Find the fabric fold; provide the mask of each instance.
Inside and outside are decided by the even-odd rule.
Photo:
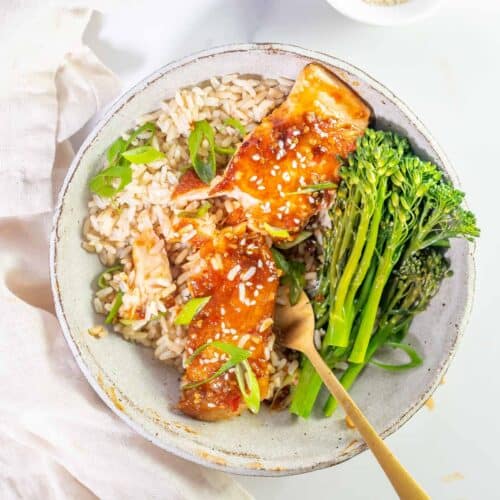
[[[52,8],[35,1],[5,0],[0,7],[0,56],[6,70],[0,82],[0,312],[2,319],[0,338],[0,413],[0,498],[5,499],[117,499],[158,498],[200,500],[210,498],[226,500],[251,498],[229,475],[201,467],[167,453],[147,441],[127,426],[105,406],[84,378],[71,354],[55,318],[48,273],[48,242],[55,196],[73,156],[73,150],[68,139],[117,94],[119,87],[117,79],[82,42],[82,35],[92,12],[88,9]]]

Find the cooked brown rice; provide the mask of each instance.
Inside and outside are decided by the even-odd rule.
[[[232,74],[212,79],[207,83],[178,91],[173,98],[162,102],[159,109],[138,119],[137,125],[153,121],[161,132],[155,135],[151,145],[165,153],[165,159],[146,164],[133,164],[133,180],[123,190],[111,198],[102,198],[93,194],[88,204],[88,214],[83,227],[83,248],[97,254],[102,264],[107,267],[122,265],[123,269],[104,276],[108,286],[95,292],[93,303],[96,312],[105,315],[109,312],[117,292],[123,292],[123,303],[118,314],[118,319],[126,317],[123,312],[141,306],[144,299],[131,284],[135,280],[131,254],[133,241],[144,231],[152,229],[158,238],[152,253],[167,254],[172,277],[170,281],[164,279],[148,284],[147,295],[143,320],[115,322],[112,328],[126,339],[153,348],[158,359],[175,363],[180,367],[184,356],[185,327],[175,325],[174,320],[180,308],[189,298],[187,280],[198,264],[199,256],[191,247],[190,240],[197,233],[192,226],[186,226],[176,233],[173,229],[177,210],[196,210],[201,202],[172,203],[171,196],[185,166],[189,163],[187,141],[193,121],[207,120],[215,130],[217,144],[223,147],[236,147],[241,140],[237,132],[223,123],[228,117],[235,117],[250,131],[274,108],[283,101],[290,89],[292,82],[285,79],[269,79]],[[298,371],[297,355],[282,352],[274,343],[274,336],[265,351],[273,367],[268,398],[272,398],[281,388],[294,382]],[[210,210],[202,219],[204,227],[210,231],[215,229],[226,216],[238,207],[238,203],[225,197],[213,200]],[[316,271],[318,261],[314,252],[306,251],[306,242],[295,249],[296,256],[303,259],[306,265],[306,280],[308,288],[314,288],[317,280]],[[321,225],[317,221],[313,226],[315,237],[321,242]],[[104,335],[103,330],[96,326],[90,330],[96,338]],[[216,159],[222,166],[228,159],[222,156]],[[167,308],[164,303],[164,298],[170,298],[172,306]],[[315,340],[319,344],[322,332],[316,331]],[[139,137],[132,145],[140,145],[143,138]],[[128,139],[129,135],[124,133],[123,138]],[[317,220],[321,222],[321,213]]]

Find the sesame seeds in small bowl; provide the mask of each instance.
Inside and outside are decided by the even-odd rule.
[[[392,26],[408,24],[425,18],[431,15],[437,8],[442,0],[327,0],[329,4],[345,16],[360,22],[367,24],[383,26]]]

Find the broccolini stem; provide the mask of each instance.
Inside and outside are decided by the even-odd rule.
[[[397,251],[397,247],[391,241],[386,248],[379,264],[369,296],[365,306],[361,314],[361,321],[359,330],[355,339],[353,348],[349,357],[349,361],[355,363],[363,363],[370,339],[374,329],[377,314],[383,291],[394,265],[394,256]]]
[[[355,273],[364,248],[366,237],[370,224],[371,212],[369,209],[365,209],[362,214],[352,249],[337,286],[333,307],[330,311],[328,329],[325,338],[325,345],[331,345],[343,347],[348,346],[349,336],[349,332],[346,328],[346,317],[344,307],[345,299],[349,289],[350,284]]]
[[[387,182],[387,177],[383,177],[380,181],[375,208],[372,217],[365,246],[355,274],[350,286],[344,303],[340,303],[337,308],[337,315],[340,315],[340,307],[342,307],[342,318],[338,320],[334,327],[334,334],[339,338],[344,340],[344,344],[337,344],[334,337],[331,342],[335,345],[347,345],[351,331],[353,322],[359,306],[359,302],[364,303],[366,299],[358,301],[358,307],[356,307],[355,300],[360,287],[366,288],[363,284],[371,285],[372,280],[364,281],[371,265],[375,274],[375,268],[373,264],[373,258],[377,242],[386,194]],[[329,341],[328,334],[325,338],[325,342]],[[338,294],[335,302],[339,302]]]

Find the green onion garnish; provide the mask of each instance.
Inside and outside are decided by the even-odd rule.
[[[312,192],[337,188],[337,184],[332,182],[323,182],[302,187],[298,190],[301,192]]]
[[[201,204],[201,206],[195,211],[182,211],[178,213],[178,217],[189,218],[200,218],[207,214],[211,207],[212,206],[210,202],[206,201]]]
[[[92,179],[89,186],[91,191],[102,197],[111,197],[124,189],[124,187],[132,181],[132,171],[129,164],[122,163],[122,164],[113,165],[103,170]],[[120,181],[116,186],[116,180]]]
[[[381,368],[390,371],[402,371],[416,367],[422,365],[422,359],[416,351],[412,347],[407,344],[396,342],[385,342],[385,346],[393,347],[395,349],[400,349],[404,351],[410,358],[409,362],[402,364],[398,365],[382,363],[372,359],[369,363]]]
[[[258,413],[260,406],[260,389],[257,378],[250,365],[250,364],[246,358],[235,367],[235,372],[238,385],[247,406],[254,414]]]
[[[119,322],[125,326],[131,326],[135,324],[138,320],[123,318],[125,319],[120,319]]]
[[[210,296],[204,297],[190,299],[183,307],[179,314],[177,316],[174,322],[177,325],[189,325],[196,315],[204,308],[211,298]]]
[[[263,225],[263,227],[269,235],[276,238],[280,238],[285,239],[290,237],[290,235],[288,231],[284,229],[272,226],[265,222]]]
[[[235,118],[229,117],[231,118],[227,118],[224,122],[224,124],[231,127],[235,129],[239,132],[241,136],[245,136],[248,133],[245,127],[240,121]]]
[[[120,270],[120,272],[123,268],[123,266],[121,265],[118,265],[111,267],[104,270],[97,278],[97,284],[100,289],[105,288],[108,284],[104,276],[109,273],[110,274],[111,274],[116,271]]]
[[[111,165],[118,161],[120,155],[125,151],[127,146],[127,141],[120,137],[108,148],[107,155],[108,164]]]
[[[236,152],[236,148],[232,147],[223,147],[216,145],[215,146],[215,152],[221,154],[228,155],[232,155]]]
[[[312,234],[312,232],[308,231],[301,231],[294,240],[287,242],[283,242],[276,244],[276,247],[283,250],[286,250],[296,246],[309,238]]]
[[[123,157],[132,163],[136,164],[140,164],[152,162],[166,157],[164,154],[151,146],[140,146],[129,150],[122,153]]]
[[[191,162],[198,177],[206,184],[210,183],[215,176],[216,172],[215,145],[215,137],[214,130],[206,120],[194,122],[194,127],[188,138],[188,148]],[[198,154],[204,137],[207,139],[209,146],[209,152],[207,160],[205,161],[200,158]]]
[[[108,314],[105,319],[105,323],[108,324],[112,323],[118,312],[120,307],[122,304],[123,293],[120,290],[116,295],[111,308]]]
[[[250,351],[243,349],[231,344],[220,341],[214,341],[209,343],[204,344],[196,349],[191,356],[187,359],[186,364],[189,365],[194,359],[197,356],[204,350],[209,347],[214,347],[230,356],[229,360],[223,363],[220,368],[209,377],[201,381],[194,382],[187,384],[182,387],[183,390],[194,388],[213,380],[233,367],[244,361],[251,355]]]
[[[314,192],[325,190],[335,189],[338,187],[336,183],[330,182],[325,182],[321,183],[313,184],[306,186],[300,187],[298,191],[287,193],[287,195],[297,195]]]
[[[132,171],[129,160],[123,156],[127,154],[132,157],[135,156],[129,154],[132,150],[127,152],[131,142],[141,134],[148,131],[151,132],[151,136],[147,143],[148,145],[153,137],[156,127],[153,123],[147,122],[132,133],[127,141],[122,138],[118,138],[109,148],[107,152],[108,167],[97,174],[89,183],[90,190],[101,197],[108,198],[113,196],[124,189],[124,187],[132,181]],[[162,155],[164,154],[152,148],[158,154]],[[141,146],[141,148],[149,148],[150,146]],[[151,152],[148,156],[151,157]]]
[[[288,286],[289,290],[289,299],[291,305],[295,305],[298,301],[305,285],[305,279],[304,275],[305,271],[305,267],[304,263],[296,261],[288,261],[281,252],[274,248],[271,248],[271,250],[276,266],[283,271],[283,275],[280,280],[282,284]]]

